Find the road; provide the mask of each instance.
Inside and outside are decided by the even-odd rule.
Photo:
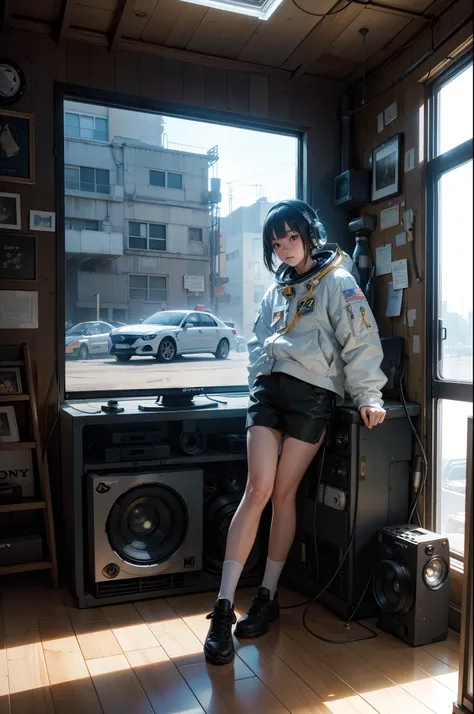
[[[186,356],[169,364],[158,363],[154,358],[143,357],[133,358],[127,363],[119,363],[107,356],[101,359],[97,358],[86,360],[66,360],[66,392],[107,390],[150,389],[179,387],[224,386],[234,386],[247,385],[247,372],[248,356],[247,352],[239,353],[232,351],[227,360],[218,360],[214,357],[206,354],[202,355]]]

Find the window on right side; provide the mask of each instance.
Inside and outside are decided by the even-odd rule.
[[[465,60],[452,68],[435,83],[432,89],[429,133],[431,150],[428,159],[428,216],[432,224],[429,228],[427,250],[432,269],[427,291],[427,304],[432,313],[428,316],[432,359],[429,381],[432,404],[432,418],[431,438],[434,445],[433,527],[449,539],[452,557],[462,561],[464,548],[467,436],[467,419],[473,412],[473,199],[473,92],[472,87],[473,63]]]

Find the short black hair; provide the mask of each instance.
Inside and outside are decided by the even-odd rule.
[[[296,202],[294,206],[288,203],[276,204],[275,208],[271,208],[264,221],[263,228],[263,258],[265,266],[270,273],[275,274],[275,256],[272,241],[276,238],[284,238],[287,233],[285,226],[286,223],[291,231],[298,233],[303,240],[305,252],[305,257],[309,256],[314,247],[311,241],[308,220],[304,217],[303,212],[305,204],[302,203],[302,211],[298,210]]]

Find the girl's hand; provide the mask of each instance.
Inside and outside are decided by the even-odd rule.
[[[383,407],[375,406],[364,406],[360,408],[360,414],[364,423],[366,427],[370,429],[378,424],[380,424],[385,420],[386,411]]]

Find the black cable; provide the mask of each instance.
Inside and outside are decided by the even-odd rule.
[[[293,4],[301,11],[306,14],[315,17],[319,17],[323,18],[335,15],[340,13],[347,9],[352,3],[353,5],[353,0],[349,0],[344,6],[334,11],[333,12],[329,11],[325,13],[316,13],[309,11],[304,8],[300,6],[296,0],[292,0]]]
[[[400,373],[400,395],[407,419],[420,449],[422,456],[424,468],[422,479],[414,500],[408,519],[408,523],[410,523],[415,513],[416,513],[419,524],[421,525],[418,510],[418,502],[420,494],[423,492],[426,485],[428,468],[428,462],[423,444],[413,423],[409,414],[403,388],[403,381],[406,371],[406,363]]]
[[[346,640],[333,640],[322,636],[312,630],[306,623],[306,616],[309,609],[331,585],[339,573],[351,549],[355,533],[359,494],[359,480],[357,480],[354,507],[354,517],[349,542],[341,560],[335,572],[329,581],[311,600],[288,606],[281,607],[280,609],[293,609],[307,604],[302,616],[302,624],[309,634],[322,641],[333,644],[347,644],[377,637],[377,633],[367,626],[362,623],[356,623],[371,633],[366,637],[353,638]],[[315,551],[315,556],[318,563],[316,585],[319,581],[319,567],[315,520],[316,520],[316,511],[318,500],[320,483],[322,475],[325,455],[326,451],[326,442],[325,440],[320,464],[313,513],[313,532]],[[350,628],[350,624],[364,597],[370,584],[375,567],[371,573],[360,598],[348,621],[343,625]]]

